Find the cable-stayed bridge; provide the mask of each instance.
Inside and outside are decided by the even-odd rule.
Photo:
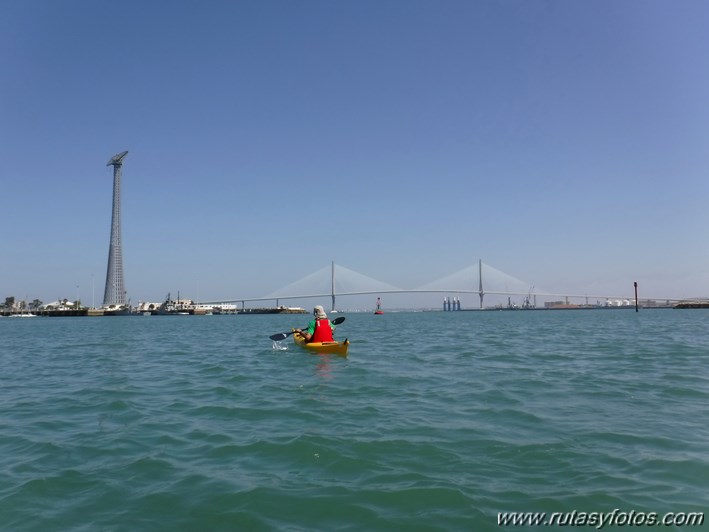
[[[262,297],[239,297],[214,301],[200,302],[206,304],[239,303],[244,307],[246,303],[273,301],[278,305],[283,300],[295,300],[317,298],[329,298],[331,302],[331,311],[337,309],[337,298],[342,297],[389,294],[439,294],[443,296],[450,294],[469,294],[477,296],[479,308],[483,308],[485,296],[524,296],[524,305],[535,306],[537,296],[545,299],[562,298],[568,301],[569,298],[583,298],[587,304],[589,300],[609,300],[628,299],[628,295],[559,294],[540,289],[480,261],[476,263],[435,281],[412,289],[401,288],[354,271],[333,262],[325,267]]]

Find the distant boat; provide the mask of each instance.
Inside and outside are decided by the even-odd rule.
[[[15,318],[23,318],[36,317],[36,315],[31,313],[22,313],[18,314],[12,314],[8,317]]]
[[[129,305],[121,305],[111,304],[102,307],[103,315],[106,316],[125,316],[133,314],[131,308]]]
[[[176,300],[172,300],[170,292],[167,295],[165,301],[156,308],[151,303],[152,311],[149,307],[148,309],[153,315],[190,315],[196,313],[196,306],[193,300],[189,299],[181,299],[178,290],[178,296]],[[206,309],[200,309],[199,313],[203,314]]]

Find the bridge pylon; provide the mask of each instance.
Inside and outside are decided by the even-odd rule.
[[[484,295],[482,277],[482,261],[483,260],[479,259],[479,291],[480,305],[480,309],[483,309],[483,301]]]
[[[331,311],[335,311],[336,310],[335,287],[335,266],[334,259],[331,264]]]

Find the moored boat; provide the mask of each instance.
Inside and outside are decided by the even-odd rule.
[[[330,354],[336,354],[342,356],[347,356],[349,343],[351,343],[346,339],[341,342],[334,341],[330,342],[306,342],[303,336],[298,333],[294,333],[293,336],[295,344],[305,349],[315,353]]]

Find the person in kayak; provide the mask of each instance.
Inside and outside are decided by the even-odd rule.
[[[335,340],[333,334],[336,327],[329,321],[322,305],[314,306],[314,319],[310,321],[306,330],[295,329],[296,332],[303,336],[307,343],[318,342],[331,342]]]

